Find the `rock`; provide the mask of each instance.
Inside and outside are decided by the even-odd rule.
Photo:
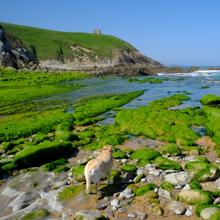
[[[218,212],[219,212],[220,208],[214,207],[206,207],[208,208],[204,208],[200,213],[200,217],[204,219],[210,219],[211,216]]]
[[[128,213],[127,217],[128,215],[128,218],[135,218],[137,216],[136,213]]]
[[[199,189],[193,189],[189,190],[181,190],[179,194],[178,193],[179,200],[185,203],[192,205],[198,205],[209,204],[213,202],[212,194],[209,192],[204,191]]]
[[[158,195],[161,197],[171,200],[171,193],[168,191],[161,188],[159,188],[158,191]]]
[[[118,199],[113,199],[110,204],[111,204],[112,208],[113,211],[118,210],[116,209],[120,208],[120,203]]]
[[[96,207],[98,210],[102,210],[106,208],[109,204],[109,200],[108,197],[105,197],[105,198],[101,200],[97,203]]]
[[[169,209],[175,213],[175,214],[179,215],[183,215],[185,213],[186,209],[183,204],[177,201],[175,201],[171,202],[168,206],[168,210]]]
[[[192,206],[189,206],[186,211],[185,213],[186,217],[187,215],[188,217],[193,215],[193,210]]]
[[[23,192],[18,191],[9,187],[6,187],[2,192],[1,194],[10,198],[11,198],[21,195],[19,194],[23,194]]]
[[[220,197],[219,197],[214,200],[214,204],[220,204]]]
[[[73,219],[78,220],[91,220],[104,219],[102,220],[107,219],[100,213],[102,212],[95,210],[97,211],[87,210],[79,210],[81,211],[77,211],[75,214],[75,218]]]
[[[179,185],[183,186],[190,182],[191,178],[189,174],[187,173],[189,172],[181,172],[177,173],[172,173],[165,176],[165,181],[168,182],[169,182],[174,185]]]
[[[123,163],[125,163],[129,160],[125,159],[121,159],[122,164]]]
[[[134,197],[134,193],[133,193],[131,188],[127,188],[119,194],[119,199],[129,199],[133,197]]]
[[[31,204],[36,201],[39,197],[39,193],[37,192],[25,192],[21,194],[8,205],[10,207],[12,207],[12,211],[15,212],[29,206]]]
[[[145,220],[146,219],[148,215],[146,213],[137,211],[136,210],[137,218],[141,220]]]
[[[134,184],[135,183],[136,183],[140,182],[143,177],[145,176],[144,173],[142,173],[138,175],[133,179]]]
[[[65,184],[66,186],[66,182],[64,179],[63,181],[55,182],[53,186],[54,189],[57,189],[64,186]]]
[[[186,184],[183,188],[183,190],[190,190],[191,188],[189,184]]]
[[[155,176],[160,176],[161,172],[161,170],[156,169],[148,172],[150,173],[148,174],[151,174]]]

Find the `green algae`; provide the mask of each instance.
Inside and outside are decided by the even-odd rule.
[[[170,144],[160,147],[160,151],[162,154],[166,154],[170,156],[180,156],[182,153],[179,147],[175,144]]]
[[[67,187],[62,191],[58,193],[57,197],[59,201],[68,201],[72,199],[80,192],[84,189],[84,185],[80,185],[76,186],[69,186]]]
[[[153,162],[154,165],[158,168],[165,170],[179,170],[177,171],[181,170],[181,165],[179,163],[169,159],[168,159],[160,156],[156,158]]]
[[[152,191],[156,189],[157,187],[157,185],[153,183],[149,183],[145,185],[140,187],[135,190],[134,191],[135,195],[137,196],[141,196],[150,191]]]
[[[193,124],[197,125],[202,122],[203,117],[201,111],[197,109],[191,110],[193,109],[182,111],[184,110],[170,110],[170,108],[178,105],[182,104],[183,101],[188,99],[188,97],[184,95],[179,94],[151,102],[148,106],[141,107],[136,109],[129,109],[123,110],[118,113],[116,117],[116,124],[118,124],[123,132],[139,136],[143,135],[149,138],[158,139],[162,141],[166,141],[171,143],[175,143],[183,145],[187,145],[191,146],[194,145],[196,140],[198,139],[199,135],[190,128]],[[196,118],[197,120],[193,119]]]
[[[135,151],[131,154],[130,159],[135,160],[135,159],[138,160],[138,161],[140,165],[144,165],[148,163],[150,163],[157,157],[161,155],[160,152],[157,151],[149,148],[145,148],[147,149],[140,149]]]
[[[203,96],[201,100],[200,99],[201,104],[208,106],[216,106],[220,105],[220,96],[219,96],[212,94],[208,94],[204,96]]]
[[[121,169],[122,171],[134,173],[137,169],[137,167],[135,165],[131,164],[125,164],[123,165],[122,165]]]
[[[105,95],[93,97],[84,98],[83,100],[80,100],[76,103],[73,115],[76,121],[74,122],[78,125],[86,124],[85,123],[85,120],[87,125],[90,120],[90,119],[95,117],[110,110],[114,108],[119,107],[127,103],[136,98],[144,93],[144,91],[137,91],[135,92],[109,95]]]

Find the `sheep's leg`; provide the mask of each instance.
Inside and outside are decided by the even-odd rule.
[[[90,178],[86,178],[86,191],[89,195],[91,192],[91,183]]]

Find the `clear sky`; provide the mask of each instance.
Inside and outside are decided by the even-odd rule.
[[[101,28],[105,34],[111,34],[123,39],[131,43],[143,53],[167,65],[220,65],[220,0],[107,0],[10,0],[0,0],[0,21],[65,31],[76,32],[90,32],[96,27]]]

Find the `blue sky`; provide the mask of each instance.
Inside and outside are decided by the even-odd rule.
[[[170,65],[174,64],[179,65],[220,65],[220,0],[111,0],[107,1],[101,0],[29,0],[1,0],[1,6],[0,21],[40,27],[50,29],[75,32],[91,32],[93,28],[97,27],[102,29],[104,33],[114,35],[131,43],[143,53],[162,62],[163,64]]]

